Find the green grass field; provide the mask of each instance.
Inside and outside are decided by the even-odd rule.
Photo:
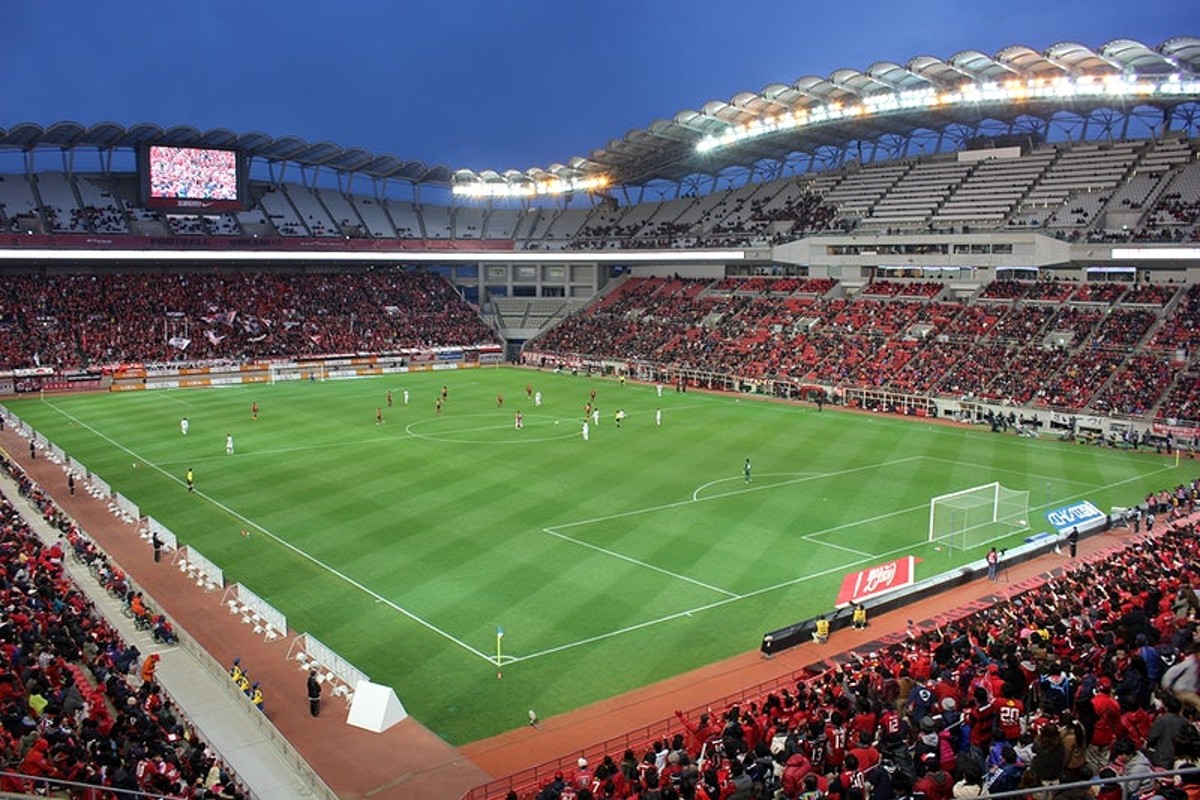
[[[411,714],[454,745],[524,725],[528,708],[549,716],[757,647],[762,633],[829,609],[845,572],[908,553],[920,556],[918,578],[982,557],[984,551],[936,550],[927,543],[929,497],[996,480],[1031,493],[1031,526],[1044,526],[1043,511],[1083,497],[1105,508],[1136,503],[1147,491],[1176,483],[1172,462],[1156,457],[954,427],[697,392],[656,394],[653,387],[501,367],[356,380],[14,400],[8,407],[223,569],[228,583],[241,582],[285,613],[292,628],[313,634],[375,680],[393,686]],[[590,389],[595,388],[601,422],[584,443],[579,424]],[[496,628],[503,627],[503,680],[496,678]],[[390,388],[396,401],[376,426],[375,411]],[[433,402],[445,383],[450,393],[443,414],[436,416]],[[524,397],[527,382],[544,394],[541,409]],[[188,495],[182,476],[194,468],[198,492]],[[224,455],[226,432],[236,437],[237,455]],[[753,482],[745,483],[741,466],[753,459]],[[618,408],[629,415],[619,431],[612,421]],[[513,429],[517,409],[524,411],[525,428]],[[190,436],[179,434],[182,416],[190,420]],[[261,405],[260,419],[251,421],[251,402]]]

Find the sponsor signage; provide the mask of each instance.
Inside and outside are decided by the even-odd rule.
[[[888,592],[911,585],[915,579],[915,565],[918,559],[914,556],[907,556],[886,563],[873,566],[863,570],[847,574],[844,579],[836,601],[837,606],[860,602],[877,597]]]
[[[1161,422],[1156,422],[1152,424],[1152,431],[1156,436],[1165,437],[1170,434],[1176,439],[1191,440],[1195,440],[1200,437],[1200,426],[1193,425],[1171,420],[1165,423]]]
[[[1047,520],[1055,529],[1060,534],[1077,527],[1082,532],[1102,526],[1107,523],[1107,515],[1089,501],[1080,501],[1073,504],[1049,511],[1045,515]]]

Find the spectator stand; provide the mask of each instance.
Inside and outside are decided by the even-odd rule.
[[[44,547],[68,546],[73,558],[63,558],[60,564],[75,589],[58,591],[68,602],[80,592],[86,597],[90,623],[84,627],[98,633],[102,650],[94,663],[85,663],[92,671],[109,663],[106,644],[111,633],[120,652],[133,648],[129,667],[134,673],[140,649],[163,653],[172,666],[157,673],[156,682],[179,736],[168,740],[168,731],[155,727],[144,730],[156,747],[172,740],[177,748],[191,743],[207,750],[208,764],[214,759],[229,793],[211,795],[259,800],[284,800],[307,795],[319,800],[334,800],[336,796],[271,722],[232,687],[225,669],[190,636],[174,634],[178,629],[153,602],[151,616],[167,624],[171,637],[161,638],[156,629],[141,629],[123,612],[128,594],[140,590],[104,551],[18,466],[0,457],[0,489],[5,496],[16,497],[18,492],[9,487],[14,482],[30,509],[19,511]],[[90,708],[99,712],[110,702],[120,708],[139,691],[139,685],[120,674],[116,685],[112,675],[93,689],[102,693],[101,703],[92,702]],[[190,785],[203,776],[186,772],[182,777]],[[80,766],[103,774],[98,765],[81,762]],[[255,790],[248,789],[239,777],[248,778]],[[65,665],[78,675],[80,669],[69,662]],[[61,638],[47,632],[48,642]],[[7,503],[0,496],[0,514]],[[181,757],[178,765],[193,763]],[[153,796],[164,796],[162,791],[152,791]]]
[[[127,715],[126,705],[142,704],[145,688],[120,669],[122,655],[128,671],[134,670],[140,654],[138,647],[155,648],[156,644],[118,611],[124,600],[103,591],[95,581],[87,579],[86,562],[79,558],[81,552],[103,556],[62,511],[17,467],[6,460],[2,463],[7,471],[0,476],[0,489],[6,497],[24,496],[34,514],[27,514],[7,499],[0,499],[0,509],[8,519],[8,533],[23,540],[22,550],[37,555],[41,577],[54,582],[57,594],[65,601],[63,613],[77,626],[83,616],[85,629],[92,631],[95,651],[83,646],[78,659],[68,659],[58,651],[63,674],[69,672],[83,696],[85,712],[75,719],[60,717],[60,724],[78,726],[86,719],[96,723],[94,730],[112,741],[114,748],[124,739],[128,745],[147,735],[147,742],[176,742],[180,748],[194,741],[219,757],[218,750],[180,714],[181,704],[158,683],[164,714],[148,716],[146,728],[136,732],[130,728],[114,728],[113,709]],[[100,763],[84,755],[66,761],[56,760],[41,774],[41,788],[58,785],[60,776],[90,781],[94,785],[107,785]],[[190,785],[199,777],[189,769],[190,761],[181,757],[174,763],[188,772],[180,776]],[[46,641],[63,642],[69,631],[41,629]],[[46,560],[65,545],[71,548],[77,559]],[[56,628],[60,623],[59,614],[38,613],[41,623]],[[251,796],[232,774],[229,785],[236,788],[237,797]],[[141,783],[140,788],[155,794],[153,787]],[[58,670],[44,673],[51,682]],[[226,764],[220,763],[223,772],[233,773]]]

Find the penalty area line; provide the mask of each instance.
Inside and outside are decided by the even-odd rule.
[[[911,543],[877,554],[873,554],[816,572],[749,591],[735,597],[724,598],[710,603],[570,642],[512,658],[515,663],[555,654],[648,628],[660,624],[688,617],[698,613],[756,597],[861,566],[872,561],[911,553],[914,548],[927,543],[923,541],[918,543]],[[1170,472],[1175,467],[1166,466],[1145,475],[1137,475],[1110,484],[1092,487],[1092,491],[1115,488],[1159,473]],[[1060,502],[1084,497],[1081,493],[1063,498]],[[818,533],[828,532],[850,526],[846,525]],[[919,510],[927,506],[914,507]]]
[[[603,554],[667,576],[724,595],[728,598],[735,599],[739,597],[736,593],[654,565],[609,549],[565,535],[551,528],[543,528],[543,532],[574,544],[588,548]]]

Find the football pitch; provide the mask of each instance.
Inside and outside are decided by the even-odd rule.
[[[1084,498],[1107,510],[1184,479],[1172,461],[1151,455],[990,433],[986,428],[945,425],[694,391],[683,393],[595,378],[501,367],[337,381],[17,399],[5,405],[223,569],[228,583],[241,583],[283,612],[294,631],[311,633],[377,682],[392,685],[411,715],[455,745],[524,725],[530,708],[544,718],[758,647],[761,634],[831,608],[844,573],[909,553],[919,557],[918,579],[983,557],[986,545],[963,553],[927,543],[930,497],[994,481],[1030,492],[1030,527],[1045,530],[1044,511]],[[601,419],[584,442],[580,423],[592,389]],[[183,475],[193,468],[197,492],[188,494]],[[525,396],[527,384],[543,395],[541,407]],[[434,406],[444,386],[448,394],[440,415]],[[236,454],[225,453],[226,434],[234,436]]]

